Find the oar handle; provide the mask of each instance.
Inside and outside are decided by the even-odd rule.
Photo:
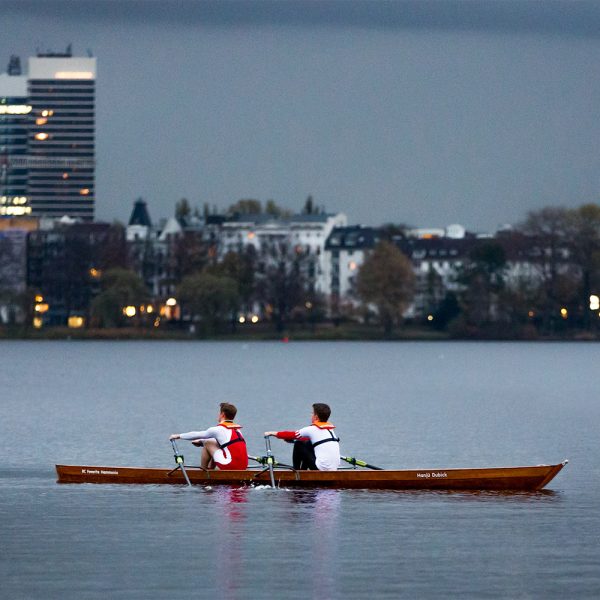
[[[174,452],[175,462],[178,464],[183,464],[184,460],[184,455],[180,454],[176,443],[174,439],[170,440]]]
[[[170,440],[174,453],[175,462],[181,470],[183,474],[186,481],[187,485],[191,487],[191,483],[185,469],[184,462],[184,455],[180,454],[176,443],[174,439]]]

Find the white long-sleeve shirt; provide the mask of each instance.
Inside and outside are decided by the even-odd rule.
[[[230,441],[233,430],[220,426],[215,426],[203,431],[193,431],[179,434],[181,439],[192,441],[198,440],[215,439],[221,446],[229,441]]]

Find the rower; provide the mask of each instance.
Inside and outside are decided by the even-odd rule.
[[[203,431],[192,431],[185,433],[171,435],[170,440],[182,439],[191,441],[194,445],[202,447],[201,462],[201,468],[207,469],[234,470],[245,470],[248,465],[248,457],[246,443],[240,431],[241,426],[233,422],[238,410],[232,403],[220,403],[220,410],[218,418],[218,425]]]
[[[295,431],[273,431],[265,432],[264,436],[273,436],[294,443],[293,462],[295,469],[304,469],[328,471],[336,471],[340,465],[340,456],[339,439],[334,432],[335,427],[328,421],[331,413],[330,407],[323,403],[314,403],[311,421],[311,425]]]

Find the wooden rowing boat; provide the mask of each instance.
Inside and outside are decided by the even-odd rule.
[[[274,468],[275,482],[282,487],[307,488],[358,488],[397,490],[419,489],[438,490],[480,490],[533,491],[540,490],[552,480],[568,461],[559,464],[518,467],[467,469],[376,470],[366,470],[350,469],[334,471],[296,471],[289,469]],[[56,465],[59,483],[144,484],[186,484],[181,469],[92,466]],[[186,466],[186,471],[192,484],[238,486],[270,484],[269,472],[252,469],[231,471],[207,470]]]

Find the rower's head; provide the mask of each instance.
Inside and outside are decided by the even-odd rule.
[[[317,421],[320,422],[327,422],[331,414],[331,409],[327,404],[321,403],[316,403],[312,405],[313,407],[313,422]]]
[[[219,420],[234,420],[237,413],[237,409],[235,405],[230,403],[224,402],[220,404],[220,409]]]

